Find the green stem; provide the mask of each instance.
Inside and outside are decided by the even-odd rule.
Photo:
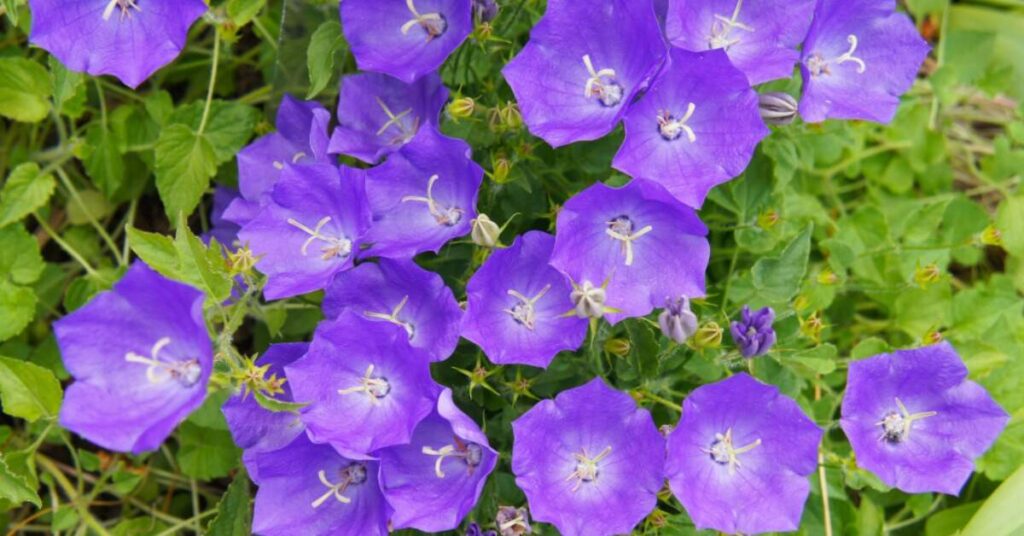
[[[123,266],[126,262],[119,254],[120,249],[116,244],[106,229],[92,214],[82,199],[78,191],[62,168],[58,167],[55,170],[65,188],[68,190],[72,198],[82,211],[91,225],[97,230],[103,240],[115,257],[119,265]]]
[[[920,522],[927,518],[939,508],[944,500],[944,496],[940,494],[933,502],[929,509],[923,514],[904,521],[898,522],[890,525],[886,525],[883,530],[886,534],[899,529],[905,528]]]
[[[74,505],[85,525],[102,536],[110,536],[110,534],[106,529],[89,511],[87,505],[79,503],[79,496],[75,488],[55,464],[47,457],[37,454],[36,459],[39,466],[49,473],[68,496],[70,502]]]
[[[95,277],[101,280],[105,280],[84,258],[81,254],[76,251],[73,247],[62,239],[57,232],[48,225],[44,219],[40,217],[37,213],[33,212],[33,215],[42,229],[70,256],[91,276]]]
[[[198,135],[202,135],[207,124],[211,107],[216,80],[219,61],[220,49],[220,40],[219,35],[215,27],[214,45],[211,71],[209,84],[203,113],[198,131]]]
[[[182,520],[170,526],[162,532],[158,532],[156,536],[170,536],[178,533],[179,529],[184,529],[190,525],[194,525],[197,534],[201,534],[199,522],[203,519],[211,516],[217,513],[217,510],[213,509],[195,515],[191,518]]]

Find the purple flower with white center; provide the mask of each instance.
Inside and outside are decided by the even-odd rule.
[[[797,48],[807,34],[815,7],[815,0],[690,0],[671,0],[665,27],[668,40],[676,47],[695,52],[716,49],[724,49],[733,65],[746,75],[751,86],[776,79],[790,77],[799,58]]]
[[[361,459],[381,448],[408,443],[416,426],[433,411],[439,388],[430,377],[429,356],[425,351],[410,346],[406,334],[384,323],[367,319],[347,310],[336,319],[321,323],[315,332],[309,349],[305,356],[285,368],[296,401],[310,403],[301,412],[309,437],[317,443],[328,442],[344,456]]]
[[[366,192],[373,215],[373,224],[365,239],[372,244],[368,254],[393,258],[408,258],[425,251],[437,252],[448,240],[468,234],[476,214],[476,200],[483,176],[483,169],[470,158],[471,149],[463,140],[443,136],[433,128],[423,128],[412,141],[393,154],[382,164],[367,171]]]
[[[646,94],[630,107],[624,118],[626,137],[613,162],[614,167],[634,177],[654,180],[665,186],[677,199],[695,208],[700,208],[710,189],[741,174],[749,162],[757,145],[769,132],[760,117],[757,94],[750,87],[745,75],[731,64],[724,51],[715,50],[696,53],[673,48],[669,64],[654,81]]]
[[[776,342],[776,334],[772,326],[775,316],[774,310],[768,306],[753,312],[746,304],[741,310],[741,321],[735,321],[730,324],[730,331],[735,343],[745,358],[750,358],[766,354]]]
[[[643,180],[634,180],[619,189],[597,183],[570,198],[558,214],[556,238],[550,261],[551,265],[568,275],[581,293],[589,286],[591,293],[603,287],[607,306],[617,311],[606,316],[613,323],[627,317],[642,316],[663,305],[669,297],[704,295],[704,274],[710,255],[710,247],[706,238],[707,230],[693,209],[677,201],[659,184]]]
[[[556,239],[549,234],[538,231],[531,231],[517,238],[509,248],[495,250],[471,278],[466,286],[467,306],[462,325],[462,336],[478,345],[492,362],[498,364],[522,364],[546,368],[557,353],[564,350],[575,350],[583,343],[587,332],[587,320],[565,315],[574,308],[570,295],[572,288],[565,276],[547,264]]]
[[[801,69],[804,84],[799,113],[805,121],[813,123],[830,119],[861,119],[883,123],[891,121],[899,104],[899,97],[911,87],[930,48],[920,35],[912,21],[904,14],[895,12],[895,0],[819,0],[814,15],[814,19],[802,48]]]
[[[968,371],[960,357],[947,341],[931,346],[879,355],[850,363],[846,391],[842,404],[841,427],[849,440],[859,465],[873,472],[885,483],[909,493],[938,492],[957,496],[974,469],[973,461],[988,449],[1007,424],[1008,415],[979,384],[967,379]]]
[[[236,199],[240,199],[239,192],[233,188],[218,185],[214,188],[213,203],[210,214],[210,229],[201,237],[208,245],[211,239],[215,239],[223,246],[232,247],[237,240],[237,234],[241,226],[225,217],[226,210]]]
[[[211,343],[203,317],[203,294],[192,287],[166,279],[141,262],[135,262],[113,289],[99,294],[83,307],[54,323],[54,330],[65,366],[76,381],[67,388],[59,418],[62,426],[106,449],[136,453],[156,449],[185,418],[203,402],[213,363]]]
[[[691,311],[689,299],[685,296],[672,300],[667,300],[663,311],[659,314],[658,319],[659,326],[663,334],[678,344],[682,344],[695,334],[698,328],[698,320],[695,314]]]
[[[807,476],[817,469],[817,451],[823,432],[801,409],[795,401],[781,394],[776,387],[759,382],[745,373],[739,373],[724,380],[697,388],[684,399],[681,419],[669,436],[666,471],[671,489],[699,529],[712,529],[726,533],[747,534],[797,530],[809,489]]]
[[[364,172],[343,166],[339,168],[328,164],[286,166],[268,201],[253,219],[240,230],[238,239],[248,244],[259,260],[255,266],[268,277],[263,295],[268,299],[286,298],[324,288],[335,274],[351,267],[370,222],[364,191]]]
[[[471,0],[345,0],[341,5],[340,14],[345,37],[360,70],[384,73],[409,83],[428,73],[438,70],[447,57],[463,42],[473,28]]]
[[[330,138],[329,151],[333,154],[345,154],[373,164],[411,140],[423,125],[437,125],[440,112],[448,98],[448,92],[437,73],[430,73],[411,83],[406,83],[387,75],[376,73],[359,73],[343,76],[341,81],[337,115],[339,122]]]
[[[316,536],[330,534],[355,534],[371,536],[384,536],[388,534],[388,521],[392,510],[383,496],[378,483],[379,464],[375,461],[350,459],[344,457],[327,445],[314,444],[304,435],[300,435],[284,448],[267,452],[252,453],[250,463],[256,470],[252,477],[259,486],[255,499],[252,532],[264,536],[291,536],[300,534]]]
[[[456,348],[459,338],[459,328],[462,312],[453,294],[439,275],[423,269],[408,259],[381,259],[376,263],[364,263],[335,277],[325,291],[323,310],[326,317],[335,318],[347,310],[368,319],[394,325],[407,335],[410,345],[428,352],[431,361],[440,361],[449,357]]]
[[[33,21],[29,42],[50,52],[70,70],[97,76],[107,74],[114,76],[133,89],[138,86],[156,71],[175,59],[185,44],[189,27],[208,10],[203,0],[181,0],[174,2],[139,0],[29,0]]]
[[[532,30],[529,42],[502,71],[515,95],[524,120],[530,132],[556,147],[583,140],[597,139],[609,133],[617,124],[634,97],[657,71],[666,57],[666,48],[651,0],[607,0],[598,4],[568,0],[551,0],[546,13]]]
[[[477,424],[454,404],[451,391],[445,387],[439,396],[436,410],[418,424],[409,444],[387,448],[378,453],[380,464],[380,485],[387,500],[394,509],[392,520],[393,529],[413,528],[427,532],[439,532],[455,529],[477,502],[489,475],[494,469],[498,456]]]
[[[599,377],[584,385],[562,392],[554,399],[540,402],[512,423],[514,438],[512,465],[517,484],[524,492],[534,519],[553,524],[564,535],[599,535],[628,533],[654,509],[663,481],[665,442],[647,410],[640,409],[629,395],[611,388]]]
[[[242,392],[227,400],[221,408],[235,444],[246,451],[262,452],[285,447],[304,431],[304,427],[297,413],[285,411],[274,412],[262,407],[251,393]],[[269,378],[275,375],[279,378],[284,378],[284,367],[299,359],[308,349],[308,343],[283,343],[270,345],[264,354],[256,361],[256,366],[264,368],[264,378]],[[290,387],[286,381],[282,386],[283,392],[276,394],[273,398],[286,402],[292,402],[293,398]]]

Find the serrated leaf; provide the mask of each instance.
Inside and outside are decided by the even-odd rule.
[[[9,175],[0,194],[0,227],[6,226],[23,218],[46,204],[54,192],[56,185],[55,179],[49,174],[42,175],[38,165],[32,161],[18,165]]]
[[[235,25],[239,28],[249,23],[262,9],[266,3],[266,0],[228,0],[227,7],[227,11]]]
[[[165,276],[172,279],[181,280],[182,278],[178,253],[174,240],[167,236],[162,234],[142,231],[135,228],[129,227],[127,233],[130,248],[148,265],[155,270]]]
[[[203,405],[190,416],[181,426],[178,431],[179,447],[177,456],[182,472],[188,476],[200,479],[211,479],[225,476],[240,463],[240,450],[234,444],[225,419],[220,408],[231,393],[225,389],[209,395]]]
[[[180,263],[181,276],[187,281],[197,285],[200,289],[205,291],[208,297],[219,303],[230,297],[233,282],[228,273],[224,260],[219,251],[219,246],[214,239],[210,242],[212,246],[208,249],[196,235],[191,232],[183,222],[179,221],[175,243]],[[214,250],[217,254],[210,256],[209,250]]]
[[[762,257],[756,261],[752,269],[753,283],[758,291],[759,302],[757,304],[785,302],[795,296],[806,273],[810,247],[810,241],[812,226],[809,225],[795,237],[777,257]]]
[[[4,341],[21,333],[34,317],[37,300],[35,293],[31,289],[17,285],[5,280],[0,280],[0,341]]]
[[[218,100],[211,101],[209,117],[203,134],[214,153],[217,165],[233,160],[238,152],[244,147],[250,138],[259,116],[258,112],[252,107],[237,103]],[[180,108],[174,111],[169,120],[172,124],[178,123],[190,126],[194,132],[198,132],[201,123],[205,103],[200,101]]]
[[[27,479],[11,470],[3,456],[0,456],[0,498],[9,501],[15,505],[19,505],[24,502],[29,502],[37,507],[41,507],[41,501],[36,489],[31,487]]]
[[[4,413],[33,422],[42,417],[54,418],[59,411],[63,393],[59,382],[50,370],[26,361],[0,356],[0,397]]]
[[[39,251],[38,242],[22,226],[13,226],[8,228],[0,229],[0,251],[8,253],[0,257],[0,279],[7,279],[21,285],[28,285],[37,281],[45,267],[44,262]]]
[[[52,94],[54,107],[63,114],[74,119],[80,117],[85,110],[86,93],[84,83],[84,74],[68,70],[56,57],[50,55],[48,62],[53,90]]]
[[[0,59],[0,115],[20,122],[37,122],[46,118],[51,108],[49,99],[52,90],[49,75],[46,69],[37,63],[24,58],[8,57]]]
[[[155,151],[155,164],[156,184],[167,215],[173,220],[180,214],[190,215],[196,207],[209,185],[210,180],[216,173],[217,169],[216,156],[213,148],[205,135],[200,135],[187,125],[175,124],[165,128],[156,144]]]
[[[226,493],[218,505],[218,513],[209,526],[207,532],[207,536],[246,536],[250,534],[251,527],[250,496],[248,477],[244,470],[240,470],[236,474]]]
[[[311,37],[307,51],[307,63],[310,85],[306,98],[311,99],[321,92],[331,80],[334,71],[335,57],[336,53],[343,49],[345,43],[340,24],[334,20],[324,22],[316,29]]]

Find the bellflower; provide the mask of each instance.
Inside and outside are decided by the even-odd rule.
[[[448,99],[448,92],[437,73],[430,73],[409,84],[387,75],[376,73],[360,73],[342,76],[339,95],[337,116],[339,123],[331,135],[329,147],[330,152],[348,155],[372,164],[411,140],[423,125],[437,125],[440,111]]]
[[[745,305],[741,312],[741,320],[732,322],[730,326],[730,331],[733,338],[742,355],[746,358],[750,358],[763,355],[769,351],[776,341],[776,334],[772,326],[775,314],[772,308],[766,307],[756,311],[751,311],[749,307]]]
[[[314,444],[303,434],[296,437],[286,448],[252,454],[249,459],[255,469],[254,480],[259,486],[254,502],[252,533],[264,536],[289,536],[300,534],[316,536],[331,534],[356,534],[370,536],[387,536],[391,510],[378,485],[379,464],[374,461],[347,459],[327,445]]]
[[[33,21],[29,42],[50,52],[70,70],[97,76],[107,74],[115,76],[129,87],[136,88],[156,71],[172,61],[178,56],[185,43],[190,26],[207,11],[207,5],[201,0],[181,0],[174,2],[151,2],[140,0],[30,0],[29,5]]]
[[[814,19],[802,48],[801,70],[804,84],[800,107],[801,117],[808,122],[820,122],[826,119],[861,119],[884,123],[891,121],[899,104],[899,97],[911,87],[918,71],[929,50],[912,21],[904,14],[895,12],[895,0],[819,0],[814,15]]]
[[[287,165],[271,194],[270,199],[253,220],[246,224],[239,233],[239,240],[248,244],[258,259],[256,267],[268,277],[263,295],[268,299],[279,299],[322,289],[336,273],[350,268],[362,242],[363,236],[369,225],[369,215],[364,196],[362,171],[328,164],[295,166]]]
[[[525,123],[530,132],[556,147],[583,140],[592,140],[602,137],[614,128],[635,96],[655,73],[665,58],[666,48],[651,0],[606,0],[597,4],[572,0],[551,0],[544,15],[532,30],[529,42],[503,70],[504,77],[514,92]]]
[[[408,259],[382,259],[377,263],[364,263],[349,271],[335,277],[326,290],[323,303],[323,311],[328,318],[335,318],[345,310],[349,310],[368,319],[393,324],[407,335],[410,345],[428,352],[431,361],[442,361],[451,355],[459,341],[459,328],[462,312],[452,292],[437,274],[423,269]]]
[[[296,401],[311,403],[302,410],[302,419],[312,440],[319,443],[328,442],[346,457],[362,459],[377,449],[409,442],[417,424],[433,410],[439,389],[430,377],[428,353],[410,346],[406,334],[384,323],[364,318],[361,314],[346,311],[335,320],[323,322],[317,329],[306,355],[285,368]]]
[[[248,452],[252,451],[261,452],[285,447],[304,431],[304,427],[297,413],[285,411],[276,412],[266,409],[260,405],[252,394],[243,391],[227,400],[223,406],[222,410],[235,444]],[[284,380],[284,367],[299,359],[308,349],[308,343],[283,343],[270,345],[264,354],[255,362],[264,372],[264,378],[268,379],[274,376]],[[275,399],[287,402],[293,401],[290,385],[285,381],[281,387],[282,392],[273,395]]]
[[[850,442],[859,465],[873,472],[885,483],[909,493],[939,492],[957,496],[974,469],[974,460],[990,447],[1007,423],[1008,415],[980,385],[967,379],[968,369],[949,343],[943,342],[932,346],[878,355],[850,363],[846,393],[843,399],[840,425]]]
[[[625,117],[625,141],[612,161],[614,167],[634,177],[651,179],[663,184],[677,199],[698,209],[711,188],[741,174],[749,162],[757,145],[769,132],[760,117],[757,94],[750,87],[745,75],[732,65],[723,50],[714,50],[698,53],[673,48],[670,61],[641,100],[630,107]]]
[[[498,455],[489,445],[486,437],[474,421],[454,404],[451,391],[446,388],[440,394],[435,411],[418,425],[409,444],[386,448],[379,452],[380,466],[380,485],[387,500],[394,509],[392,520],[393,529],[413,528],[426,532],[439,532],[455,529],[479,499],[489,474],[493,471]]]
[[[710,255],[710,248],[706,237],[707,229],[692,209],[676,200],[660,185],[646,180],[634,180],[619,189],[597,183],[570,198],[558,214],[556,237],[550,264],[569,276],[580,290],[587,286],[604,288],[607,306],[618,311],[608,315],[609,321],[616,322],[625,317],[642,316],[663,305],[668,297],[687,296],[702,296],[704,292],[704,274]]]
[[[681,297],[674,300],[666,300],[665,309],[659,314],[658,319],[659,326],[663,334],[678,344],[683,344],[695,334],[698,328],[698,320],[695,314],[691,311],[689,299],[685,297]]]
[[[242,226],[225,218],[225,213],[227,209],[235,200],[240,198],[239,193],[236,189],[220,185],[214,188],[213,203],[210,214],[210,228],[202,237],[204,242],[208,244],[211,238],[215,238],[221,245],[232,247],[237,240],[237,234]]]
[[[655,507],[663,481],[665,443],[647,410],[637,408],[635,401],[628,395],[611,388],[599,377],[584,385],[562,392],[554,399],[540,402],[512,423],[514,438],[512,465],[517,484],[524,492],[534,519],[553,524],[564,536],[627,534]]]
[[[745,373],[739,373],[724,380],[697,388],[684,399],[681,419],[668,438],[668,455],[666,471],[671,489],[699,529],[712,529],[726,533],[753,533],[797,530],[809,490],[807,476],[817,469],[817,450],[823,431],[806,416],[795,401],[781,394],[776,387],[761,383]]]
[[[384,73],[410,84],[422,75],[438,70],[447,57],[461,44],[473,29],[471,0],[346,0],[341,3],[340,14],[345,37],[360,70]]]
[[[54,323],[54,330],[65,366],[75,380],[66,391],[59,418],[61,425],[100,446],[115,451],[136,453],[156,449],[187,416],[203,402],[212,368],[212,348],[203,317],[203,294],[191,287],[166,279],[141,262],[135,262],[113,289],[99,294],[83,307]]]
[[[797,48],[806,36],[814,12],[815,0],[671,0],[665,27],[668,40],[676,47],[695,52],[714,49],[724,49],[733,65],[746,75],[751,86],[776,79],[790,77],[799,58]]]
[[[432,128],[423,128],[412,141],[393,154],[382,164],[367,171],[366,192],[373,215],[373,224],[367,235],[367,241],[373,243],[368,254],[394,258],[410,257],[425,251],[437,252],[448,240],[470,233],[471,221],[476,215],[476,200],[483,176],[483,169],[471,159],[469,146],[462,140],[443,136]]]
[[[462,335],[479,346],[491,361],[498,364],[523,364],[546,368],[558,351],[578,349],[584,340],[587,332],[587,321],[577,317],[569,317],[564,314],[574,308],[570,296],[572,287],[564,275],[548,265],[555,239],[551,235],[538,231],[532,231],[518,237],[509,248],[495,250],[470,279],[466,286],[467,305],[462,327]]]

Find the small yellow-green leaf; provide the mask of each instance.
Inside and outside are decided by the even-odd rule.
[[[42,417],[56,417],[62,400],[62,390],[59,382],[50,370],[26,361],[0,356],[0,397],[4,413],[33,422]]]
[[[0,58],[0,115],[22,122],[37,122],[46,118],[51,108],[50,97],[52,90],[49,74],[44,67],[28,59],[15,57]]]
[[[3,189],[0,193],[0,228],[18,221],[47,203],[54,192],[56,184],[52,174],[42,174],[38,165],[32,161],[18,166],[12,171],[3,185]]]

